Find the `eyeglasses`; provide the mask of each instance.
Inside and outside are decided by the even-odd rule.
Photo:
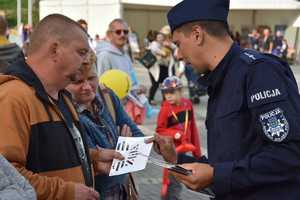
[[[123,31],[124,36],[125,35],[128,35],[129,31],[129,30],[124,29],[126,30],[119,29],[117,30],[111,32],[113,32],[117,34],[117,35],[121,35]]]

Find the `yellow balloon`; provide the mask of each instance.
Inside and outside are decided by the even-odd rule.
[[[107,71],[101,75],[98,82],[109,88],[120,98],[118,99],[122,99],[127,96],[127,95],[131,88],[131,82],[130,78],[128,74],[120,70],[115,70],[115,69]]]

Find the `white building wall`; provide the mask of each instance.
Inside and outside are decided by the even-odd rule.
[[[236,9],[241,10],[239,9],[255,10],[259,9],[260,10],[272,10],[276,9],[283,10],[293,10],[300,9],[300,2],[299,2],[295,0],[231,0],[230,5],[231,3],[230,8],[232,9]]]
[[[97,33],[102,37],[104,37],[107,30],[108,25],[112,19],[118,18],[122,17],[122,4],[120,4],[119,0],[100,0],[102,1],[96,0],[49,0],[45,1],[40,1],[40,19],[50,14],[54,13],[58,13],[63,14],[71,18],[76,21],[80,19],[83,19],[87,21],[89,26],[89,33],[93,38]]]
[[[229,14],[228,21],[229,25],[232,30],[241,32],[242,28],[245,26],[250,27],[248,26],[252,26],[253,22],[253,11],[251,10],[231,10]]]
[[[50,14],[55,13],[62,13],[62,8],[61,1],[59,0],[53,0],[49,1],[41,1],[40,4],[39,12],[40,18],[41,19]]]
[[[68,16],[75,20],[77,20],[81,18],[87,20],[89,27],[89,33],[93,38],[95,34],[99,34],[102,38],[105,34],[109,22],[115,18],[118,18],[122,16],[127,20],[134,30],[138,32],[141,38],[145,37],[147,31],[150,29],[158,30],[167,23],[166,18],[166,13],[169,8],[179,2],[181,0],[42,0],[40,3],[40,18],[52,13],[60,13]],[[256,25],[268,25],[273,29],[275,25],[288,25],[286,32],[286,36],[288,39],[290,45],[294,45],[294,41],[296,29],[292,25],[300,13],[300,3],[295,0],[231,0],[231,11],[229,17],[229,23],[237,31],[241,31],[245,27],[252,27],[253,23]],[[253,9],[257,10],[254,19],[253,17]]]
[[[164,7],[155,7],[151,6],[145,7],[134,7],[128,4],[124,5],[124,18],[129,24],[135,32],[136,31],[139,35],[140,39],[144,39],[146,35],[149,30],[159,30],[165,25],[167,25],[166,13],[168,8]]]
[[[230,4],[230,8],[233,9],[246,9],[250,10],[255,9],[289,9],[287,10],[294,9],[300,9],[300,3],[295,0],[231,0]],[[120,2],[128,4],[144,5],[159,6],[166,6],[170,7],[173,6],[182,1],[183,0],[123,0]]]
[[[182,1],[183,0],[121,0],[121,2],[127,4],[139,5],[143,5],[160,6],[166,6],[170,7],[175,5]]]
[[[90,27],[89,32],[93,37],[97,34],[98,34],[102,37],[104,37],[108,28],[109,23],[114,19],[117,18],[122,18],[123,16],[123,5],[119,3],[119,0],[106,0],[106,2],[97,0],[88,0],[92,2],[89,6],[89,17],[88,22]]]

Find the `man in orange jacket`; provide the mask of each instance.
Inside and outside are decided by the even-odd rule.
[[[99,194],[93,189],[94,181],[94,173],[104,173],[108,171],[113,158],[121,158],[121,155],[111,150],[100,149],[91,151],[87,148],[85,135],[81,128],[77,114],[68,94],[64,89],[70,82],[76,80],[76,72],[86,58],[89,48],[87,34],[76,22],[62,15],[54,14],[46,17],[38,24],[31,37],[26,60],[20,59],[8,68],[0,78],[0,153],[17,168],[20,173],[30,182],[36,191],[38,199],[53,200],[76,200],[99,199]]]

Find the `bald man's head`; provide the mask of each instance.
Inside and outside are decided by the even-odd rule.
[[[58,40],[59,42],[67,44],[75,40],[82,35],[86,35],[85,31],[82,28],[78,23],[67,17],[63,15],[59,14],[51,14],[41,20],[30,37],[30,42],[28,48],[28,55],[29,55],[38,51],[41,47],[44,44],[51,39],[52,40]]]

